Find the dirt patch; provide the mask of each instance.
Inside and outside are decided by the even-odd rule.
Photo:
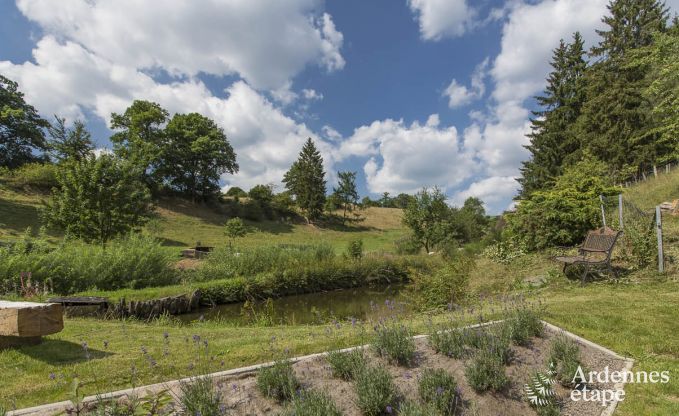
[[[195,270],[201,267],[203,260],[199,259],[187,258],[185,258],[180,260],[175,263],[175,268],[179,270]]]
[[[372,365],[383,366],[391,373],[403,399],[417,399],[417,385],[419,376],[425,368],[441,368],[453,375],[461,388],[464,408],[462,414],[480,416],[520,416],[536,414],[525,399],[523,387],[537,371],[544,371],[551,340],[557,335],[547,328],[543,337],[533,339],[528,347],[513,346],[513,360],[506,368],[506,373],[511,383],[504,392],[476,394],[467,382],[463,371],[468,359],[453,359],[436,353],[429,347],[427,339],[417,339],[417,363],[411,367],[399,367],[389,364],[369,351],[369,361]],[[356,403],[356,397],[352,383],[334,378],[324,356],[297,362],[292,366],[303,387],[327,391],[344,415],[361,415]],[[256,372],[222,379],[218,382],[227,406],[233,413],[241,415],[269,415],[278,414],[284,409],[281,404],[262,395],[256,388]],[[599,402],[570,401],[570,390],[557,385],[556,390],[563,404],[561,415],[569,416],[591,416],[600,415],[604,409]],[[588,370],[602,371],[607,365],[611,371],[623,370],[625,362],[586,345],[580,345],[582,362]],[[591,389],[614,389],[613,384],[600,383],[587,386]]]

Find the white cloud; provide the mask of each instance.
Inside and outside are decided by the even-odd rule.
[[[461,150],[456,127],[441,127],[438,115],[433,113],[424,125],[414,122],[408,126],[401,120],[396,121],[389,119],[374,122],[369,125],[357,128],[350,137],[343,141],[337,151],[337,160],[356,155],[371,156],[364,166],[368,190],[373,193],[389,192],[394,194],[402,192],[413,193],[425,186],[440,186],[446,190],[451,190],[473,174],[474,165],[470,157]]]
[[[454,37],[463,35],[471,26],[475,15],[475,10],[468,5],[466,0],[408,0],[408,4],[412,12],[415,14],[419,24],[421,37],[426,40],[439,40],[445,37]]]
[[[320,93],[313,89],[303,89],[302,92],[303,97],[308,100],[321,100],[324,98],[322,93]]]
[[[479,180],[473,183],[466,189],[455,194],[450,203],[457,206],[461,206],[468,197],[476,197],[482,200],[489,211],[495,213],[501,212],[510,208],[512,204],[511,199],[518,190],[519,185],[515,177],[494,176]]]
[[[480,99],[485,93],[485,84],[484,79],[487,73],[487,68],[490,60],[487,57],[482,63],[477,66],[472,74],[471,81],[471,85],[468,89],[465,85],[460,85],[454,78],[448,86],[444,91],[442,95],[449,98],[449,107],[454,108],[466,105],[477,99]]]
[[[282,87],[308,64],[317,63],[330,71],[343,68],[344,60],[340,52],[344,36],[337,31],[329,13],[314,18],[315,12],[323,6],[321,0],[296,0],[278,1],[254,0],[205,0],[197,8],[195,3],[181,0],[148,0],[141,2],[134,0],[64,0],[57,2],[50,0],[18,0],[17,5],[25,16],[41,25],[47,33],[79,43],[97,56],[128,68],[161,68],[174,75],[193,76],[202,73],[221,75],[238,74],[257,89],[277,89]]]

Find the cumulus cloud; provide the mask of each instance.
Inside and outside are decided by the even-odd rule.
[[[498,213],[508,209],[512,206],[511,200],[518,190],[519,185],[514,176],[496,176],[482,179],[474,182],[461,192],[456,193],[449,202],[453,205],[458,206],[462,206],[465,200],[470,197],[475,197],[481,199],[484,203],[486,208],[489,212]]]
[[[474,9],[469,6],[466,0],[408,0],[408,4],[411,10],[415,15],[419,25],[421,37],[426,40],[439,40],[445,37],[454,37],[463,35],[471,26],[475,15]]]
[[[114,2],[102,0],[17,0],[17,6],[28,19],[36,22],[48,33],[80,44],[97,56],[125,67],[154,69],[159,67],[176,76],[194,76],[200,73],[220,75],[239,75],[257,89],[279,89],[308,64],[317,63],[329,71],[341,69],[345,63],[340,51],[344,37],[336,28],[330,15],[326,13],[314,18],[314,12],[323,6],[321,0],[300,0],[278,1],[255,0],[203,1],[198,8],[195,3],[181,0],[118,0]]]
[[[475,100],[481,98],[485,93],[485,84],[484,79],[487,73],[487,68],[490,60],[487,57],[483,62],[476,67],[471,77],[471,85],[469,88],[460,84],[454,79],[444,91],[443,96],[448,98],[450,108],[460,107],[470,103]]]
[[[440,186],[447,190],[451,190],[473,174],[474,170],[473,160],[461,149],[456,127],[442,127],[437,114],[431,114],[424,125],[416,121],[408,125],[402,120],[385,119],[355,129],[352,135],[343,141],[336,152],[338,160],[354,155],[365,155],[370,157],[363,168],[366,177],[368,190],[373,193],[389,192],[394,193],[414,193],[424,186]]]

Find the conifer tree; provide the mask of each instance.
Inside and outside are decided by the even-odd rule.
[[[542,110],[532,112],[535,117],[531,120],[532,130],[529,135],[530,143],[527,147],[531,154],[531,159],[523,163],[522,176],[519,181],[522,186],[520,197],[525,197],[535,190],[543,189],[553,184],[554,179],[562,173],[564,165],[577,160],[578,156],[579,142],[572,128],[580,114],[585,97],[582,82],[587,65],[584,59],[584,45],[581,35],[576,31],[572,43],[569,44],[561,40],[559,47],[554,50],[551,65],[553,69],[547,79],[547,86],[542,96],[535,97]]]
[[[303,147],[297,159],[285,175],[283,180],[287,189],[294,195],[296,203],[304,214],[308,223],[320,217],[322,213],[326,195],[326,182],[324,178],[325,174],[323,167],[323,160],[321,155],[310,138],[308,138]]]
[[[48,129],[51,138],[49,145],[52,154],[58,161],[75,160],[79,161],[91,154],[94,149],[94,146],[91,139],[91,135],[87,130],[84,122],[80,120],[76,120],[70,128],[66,126],[65,119],[55,116],[55,121]]]

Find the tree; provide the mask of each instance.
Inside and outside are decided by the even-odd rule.
[[[405,193],[401,193],[392,199],[392,205],[397,208],[404,209],[408,206],[409,203],[413,200],[413,196]]]
[[[225,234],[230,238],[229,245],[231,249],[233,246],[232,244],[236,238],[240,238],[245,236],[249,231],[242,219],[238,217],[235,217],[228,220],[225,224],[224,228]]]
[[[123,114],[111,113],[111,119],[110,128],[118,131],[109,138],[114,145],[114,153],[120,157],[131,161],[139,166],[145,182],[154,189],[158,188],[161,180],[152,174],[160,161],[163,148],[164,124],[168,121],[169,113],[158,104],[153,102],[141,100],[136,100],[127,108]]]
[[[17,83],[5,77],[0,74],[0,167],[5,167],[13,169],[26,163],[36,161],[40,159],[34,155],[34,151],[44,151],[47,146],[43,130],[49,126],[48,122],[40,117],[35,108],[25,102],[23,93],[19,91]]]
[[[431,190],[424,188],[415,195],[413,200],[404,211],[403,216],[403,224],[407,226],[412,231],[414,240],[428,252],[435,246],[455,236],[450,223],[451,211],[446,202],[446,197],[438,187]]]
[[[297,206],[301,209],[308,223],[320,217],[323,211],[326,195],[326,182],[324,178],[323,161],[322,157],[310,137],[308,138],[303,147],[298,157],[284,177],[283,181],[290,192],[294,195]]]
[[[139,228],[147,222],[152,212],[149,190],[139,179],[138,167],[111,155],[101,155],[100,157],[88,156],[79,161],[68,162],[60,166],[57,173],[58,188],[53,189],[52,202],[47,204],[43,214],[48,224],[62,229],[68,234],[82,239],[87,242],[96,242],[104,245],[112,239]]]
[[[84,122],[80,120],[76,120],[71,128],[66,127],[65,119],[55,115],[55,121],[48,129],[51,138],[49,145],[52,154],[58,161],[73,160],[79,161],[91,154],[94,149],[90,134],[87,130]]]
[[[219,180],[221,175],[225,173],[236,173],[239,168],[236,162],[236,155],[225,134],[212,120],[197,113],[175,114],[169,122],[164,132],[157,172],[163,181],[179,192],[190,197],[194,201],[198,198],[205,200],[215,197],[219,190]]]
[[[534,116],[531,120],[530,144],[526,147],[531,154],[530,160],[523,162],[522,175],[518,180],[522,187],[519,198],[527,196],[533,191],[553,186],[554,179],[562,173],[564,166],[577,160],[580,143],[572,128],[580,114],[585,98],[583,79],[587,66],[584,57],[583,39],[577,31],[570,45],[561,40],[559,47],[554,50],[551,65],[553,69],[547,79],[547,85],[542,96],[535,97],[541,110],[533,112]]]
[[[392,202],[393,202],[390,196],[389,192],[384,192],[381,197],[379,202],[381,207],[386,207],[384,208],[392,207]]]
[[[647,72],[645,66],[629,66],[628,61],[634,50],[651,45],[655,34],[665,31],[667,23],[667,10],[662,2],[655,0],[614,0],[608,6],[609,14],[602,19],[607,27],[597,32],[601,37],[599,44],[592,48],[592,56],[598,59],[586,75],[587,96],[577,128],[582,138],[584,147],[601,160],[609,164],[618,179],[646,170],[658,158],[668,150],[658,147],[658,135],[652,128],[651,105],[642,93],[647,87]]]
[[[352,211],[355,205],[357,204],[359,196],[356,187],[356,172],[345,171],[345,172],[338,171],[338,186],[333,189],[333,195],[335,195],[337,200],[343,208],[343,225],[346,221],[346,217],[347,211]]]
[[[264,206],[269,206],[272,201],[274,196],[273,189],[273,185],[266,185],[258,184],[253,187],[248,193],[248,197],[254,201],[258,202]]]
[[[454,216],[459,235],[462,241],[467,243],[479,240],[484,235],[488,221],[483,203],[479,198],[474,197],[470,197],[465,200],[462,208],[458,210]]]
[[[226,196],[232,197],[236,198],[247,197],[248,195],[243,189],[237,186],[231,186],[226,193]]]

